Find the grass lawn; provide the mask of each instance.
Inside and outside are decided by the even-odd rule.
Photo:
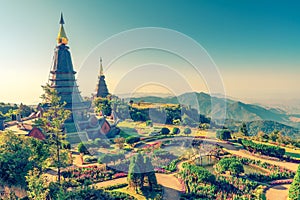
[[[149,200],[154,199],[158,193],[154,192],[150,192],[146,194],[136,194],[135,191],[131,190],[133,189],[128,189],[128,187],[123,187],[125,188],[121,188],[113,190],[111,191],[118,191],[124,193],[126,193],[134,197],[139,200],[147,200],[145,199]]]
[[[128,194],[134,197],[138,200],[146,200],[146,197],[140,194],[136,194],[134,191],[130,190],[126,187],[118,189],[112,190],[113,191],[117,191]]]

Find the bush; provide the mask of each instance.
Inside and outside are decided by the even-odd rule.
[[[299,164],[298,169],[293,181],[289,190],[289,192],[288,196],[290,200],[299,200],[300,198],[300,166]]]
[[[216,171],[219,173],[224,173],[229,170],[230,174],[236,175],[240,175],[239,174],[244,172],[244,168],[243,165],[240,160],[237,159],[232,157],[233,158],[224,158],[219,161],[216,165]]]
[[[179,134],[180,133],[180,129],[178,127],[174,127],[172,130],[172,133],[175,134]]]
[[[184,134],[189,135],[187,134],[191,134],[191,129],[189,128],[185,128],[184,130]]]
[[[273,146],[264,144],[256,143],[249,140],[244,140],[246,139],[242,140],[242,144],[248,151],[256,153],[257,152],[258,152],[264,155],[276,157],[281,158],[285,155],[285,149],[277,146]]]
[[[170,133],[170,130],[168,128],[164,127],[163,127],[160,132],[162,132],[160,133],[166,135]]]
[[[84,162],[91,163],[97,162],[98,158],[95,156],[84,156]]]
[[[112,185],[104,187],[101,189],[108,190],[113,190],[125,187],[129,186],[128,185],[127,183],[122,183],[120,184]]]
[[[140,141],[140,137],[136,136],[133,136],[126,138],[126,143],[129,144],[133,144]]]
[[[81,153],[88,154],[89,152],[87,148],[83,142],[81,142],[80,144],[79,142],[77,149],[78,147],[78,152]]]
[[[218,139],[223,140],[227,140],[232,139],[231,135],[231,131],[227,129],[221,129],[217,131],[216,136]]]

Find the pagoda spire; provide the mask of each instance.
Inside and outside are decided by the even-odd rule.
[[[64,25],[65,23],[63,17],[63,13],[61,13],[60,23],[59,21],[60,26],[57,38],[57,43],[60,44],[66,44],[68,43],[68,39],[65,32],[63,24]]]
[[[104,75],[103,71],[102,58],[101,56],[100,59],[100,76],[103,76]]]
[[[96,97],[100,97],[105,98],[109,95],[109,92],[105,81],[105,77],[103,71],[102,59],[100,56],[100,71],[98,82],[96,89]]]

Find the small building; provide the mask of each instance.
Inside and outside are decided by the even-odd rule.
[[[32,129],[27,135],[27,136],[35,138],[41,140],[45,140],[46,138],[41,129],[35,127],[35,128]]]

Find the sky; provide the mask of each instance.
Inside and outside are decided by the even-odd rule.
[[[300,2],[296,0],[292,1],[260,0],[125,0],[92,0],[88,1],[66,0],[52,1],[25,0],[0,0],[0,76],[0,102],[35,104],[39,102],[42,91],[41,86],[47,83],[59,26],[60,12],[64,13],[65,29],[67,34],[74,67],[77,72],[79,88],[85,96],[89,95],[96,85],[99,66],[98,57],[102,56],[107,85],[111,92],[125,93],[144,92],[176,94],[191,90],[213,93],[213,84],[207,80],[209,75],[204,73],[197,73],[186,59],[189,55],[197,55],[189,41],[197,43],[204,49],[199,57],[216,69],[213,73],[218,76],[216,82],[221,81],[226,95],[248,102],[257,102],[267,104],[271,104],[275,102],[284,103],[300,100]],[[112,60],[110,56],[114,50],[121,49],[122,45],[131,45],[136,43],[135,38],[126,43],[127,39],[101,50],[96,54],[98,49],[103,47],[104,42],[129,30],[139,30],[146,27],[157,27],[162,30],[170,30],[175,36],[163,39],[155,35],[158,41],[162,41],[163,45],[172,45],[183,52],[187,56],[175,55],[171,52],[158,49],[143,49],[122,54],[118,59]],[[148,39],[147,34],[137,36],[137,40]],[[184,35],[186,39],[177,40],[175,34]],[[146,77],[156,77],[152,81]],[[163,79],[169,80],[166,82],[158,82]],[[92,64],[87,66],[90,58]],[[144,83],[138,80],[145,80],[149,81]]]

